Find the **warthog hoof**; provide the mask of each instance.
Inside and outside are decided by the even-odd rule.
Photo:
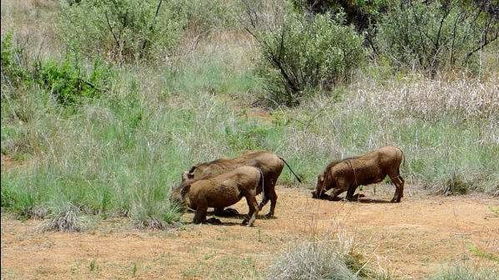
[[[401,201],[401,199],[399,198],[394,198],[389,202],[394,203],[400,203]]]
[[[211,218],[206,220],[206,224],[207,223],[215,225],[219,225],[223,223],[218,219],[216,218],[211,217],[213,218]]]
[[[265,215],[265,218],[268,219],[275,219],[274,213],[269,213]]]

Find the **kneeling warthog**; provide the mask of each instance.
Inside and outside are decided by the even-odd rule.
[[[301,179],[297,176],[284,159],[270,152],[264,151],[252,151],[244,154],[239,157],[233,158],[225,158],[219,159],[209,162],[201,163],[191,167],[191,168],[187,173],[187,179],[198,180],[202,178],[215,176],[242,166],[252,166],[260,169],[263,173],[265,190],[263,190],[263,197],[259,207],[260,211],[270,200],[271,204],[269,213],[265,216],[270,217],[274,216],[274,213],[277,199],[277,195],[275,191],[275,184],[282,171],[282,170],[285,163],[300,183]],[[223,212],[223,208],[216,208],[214,212],[219,213]],[[257,188],[257,194],[262,193],[262,188]]]
[[[242,223],[251,226],[254,222],[259,209],[256,199],[256,193],[258,188],[264,189],[264,179],[262,171],[257,168],[249,166],[243,166],[214,177],[197,180],[187,179],[187,173],[184,174],[185,179],[181,186],[173,191],[172,195],[172,199],[181,205],[183,205],[195,211],[193,222],[197,224],[206,222],[207,209],[210,207],[217,208],[223,208],[235,204],[245,196],[249,209],[248,217]]]
[[[400,202],[403,196],[404,180],[400,175],[399,167],[404,157],[403,153],[399,148],[391,146],[386,146],[361,156],[349,158],[331,163],[327,166],[323,173],[318,176],[316,190],[312,193],[314,198],[321,198],[327,190],[334,189],[331,195],[333,199],[343,192],[348,191],[346,196],[347,200],[352,200],[357,187],[361,185],[367,185],[380,182],[388,175],[396,188],[395,194],[391,202]]]

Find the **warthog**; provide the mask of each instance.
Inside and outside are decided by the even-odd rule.
[[[331,195],[333,199],[343,192],[348,191],[346,196],[347,200],[352,200],[357,187],[361,185],[367,185],[380,182],[388,175],[396,188],[395,194],[391,202],[400,202],[403,196],[404,180],[400,175],[399,168],[401,163],[404,158],[403,152],[398,148],[391,146],[386,146],[361,156],[349,158],[343,160],[331,162],[326,168],[323,173],[318,176],[316,190],[312,193],[314,198],[322,198],[327,190],[334,189]]]
[[[201,163],[194,166],[187,172],[187,178],[195,180],[208,177],[215,176],[242,166],[253,166],[258,168],[263,172],[265,189],[263,192],[263,197],[258,209],[261,210],[270,200],[271,204],[269,213],[265,216],[270,217],[274,216],[274,213],[277,199],[277,195],[275,191],[275,184],[282,171],[284,165],[285,163],[299,182],[301,182],[300,178],[293,171],[285,160],[278,156],[270,152],[264,151],[252,151],[244,154],[239,157],[233,158],[225,158],[219,159],[209,162]],[[216,208],[215,211],[218,215],[223,212],[223,208]],[[262,193],[262,188],[257,188],[257,194]]]
[[[173,190],[172,195],[172,200],[195,211],[193,222],[197,224],[206,222],[207,207],[222,208],[235,204],[243,197],[245,197],[249,207],[248,217],[243,220],[243,224],[250,226],[254,223],[257,214],[259,210],[256,198],[258,188],[265,189],[263,173],[257,168],[249,166],[243,166],[214,177],[206,178],[198,180],[194,180],[187,178],[187,173],[184,173],[185,180],[180,187]]]

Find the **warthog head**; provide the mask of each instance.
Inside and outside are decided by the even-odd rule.
[[[320,198],[323,194],[325,192],[324,187],[324,176],[323,174],[319,174],[317,179],[316,190],[312,192],[312,197],[315,198]]]
[[[190,179],[189,174],[187,171],[182,174],[182,183],[178,186],[172,189],[170,196],[170,201],[174,203],[180,207],[184,209],[187,208],[187,204],[188,204],[185,198],[186,195],[190,189],[190,185],[192,182],[191,177]]]
[[[315,198],[327,198],[326,191],[327,191],[334,187],[330,184],[327,184],[325,178],[324,174],[320,174],[317,179],[317,181],[316,190],[312,192],[312,197]]]

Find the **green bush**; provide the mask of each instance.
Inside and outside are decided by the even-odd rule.
[[[461,67],[473,68],[477,61],[477,51],[490,42],[491,32],[499,27],[498,22],[488,18],[485,13],[480,14],[470,8],[460,4],[459,0],[433,1],[429,4],[417,1],[410,1],[406,4],[402,4],[395,7],[382,17],[378,25],[377,43],[381,54],[389,58],[393,65],[399,68],[416,69],[425,71],[433,76],[440,70]]]
[[[276,29],[257,36],[260,42],[263,61],[259,68],[259,72],[269,93],[268,98],[274,103],[290,106],[299,104],[301,98],[312,92],[319,90],[331,90],[337,83],[349,80],[351,73],[359,67],[365,60],[365,52],[362,46],[363,37],[356,33],[352,27],[343,25],[344,21],[340,14],[336,20],[332,20],[330,15],[317,15],[311,18],[293,13],[289,13],[284,16],[282,24]]]
[[[50,91],[59,103],[65,105],[74,104],[78,103],[81,98],[91,98],[95,97],[100,93],[106,90],[110,84],[110,80],[113,74],[110,68],[100,60],[96,59],[91,67],[84,67],[83,63],[77,58],[68,57],[61,62],[54,60],[49,60],[39,64],[39,68],[35,75],[40,85]]]
[[[168,55],[179,39],[186,24],[186,16],[170,1],[146,0],[141,1],[133,0],[110,1],[106,0],[88,0],[72,4],[63,4],[59,24],[62,39],[70,48],[89,55],[99,56],[101,55],[119,61],[129,61],[141,59],[150,59],[158,55]]]
[[[25,65],[26,61],[26,56],[23,49],[16,45],[13,41],[13,33],[9,32],[1,37],[1,67],[2,87],[7,84],[14,86],[18,86],[24,83],[28,80],[29,75]]]
[[[67,105],[78,103],[82,97],[92,98],[107,90],[113,75],[112,68],[99,59],[94,59],[91,65],[87,65],[86,61],[82,60],[76,55],[68,54],[62,61],[52,58],[44,60],[30,58],[25,54],[24,49],[13,42],[13,34],[9,33],[2,37],[2,53],[1,60],[2,78],[6,78],[2,83],[2,88],[8,85],[8,97],[16,97],[19,92],[15,89],[22,88],[38,87],[36,89],[46,90],[52,94],[59,104]]]

